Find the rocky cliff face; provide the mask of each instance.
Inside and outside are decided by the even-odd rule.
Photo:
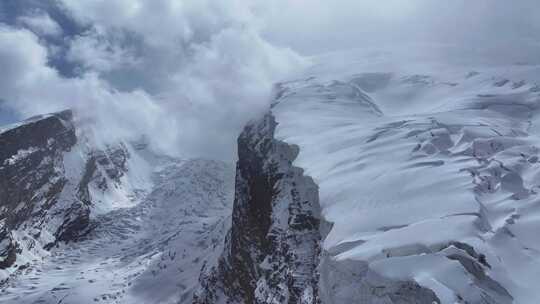
[[[335,256],[348,249],[347,244],[328,251],[321,248],[323,239],[331,228],[331,224],[321,219],[318,187],[310,177],[303,174],[303,170],[292,164],[298,155],[299,148],[276,139],[274,134],[277,124],[273,115],[269,112],[263,118],[248,125],[238,139],[239,160],[237,166],[235,198],[231,229],[225,241],[224,252],[215,265],[205,265],[200,278],[201,287],[195,295],[194,304],[224,303],[269,303],[278,304],[350,303],[390,303],[394,304],[421,303],[441,303],[434,293],[412,281],[398,281],[386,279],[369,270],[367,263],[351,261],[337,262]]]
[[[96,150],[80,144],[74,124],[71,110],[58,113],[35,117],[2,130],[0,134],[0,217],[0,269],[6,269],[12,266],[21,266],[42,255],[44,249],[49,249],[60,242],[69,242],[77,240],[87,232],[91,225],[91,212],[94,207],[92,196],[99,192],[105,193],[109,187],[119,184],[121,175],[127,172],[126,159],[130,157],[124,145],[103,150]]]
[[[1,268],[10,267],[16,260],[16,253],[22,251],[15,232],[20,229],[27,231],[30,237],[36,240],[46,233],[54,235],[61,239],[68,239],[88,223],[88,208],[82,204],[75,203],[66,210],[59,225],[48,231],[42,229],[48,219],[48,213],[54,208],[67,181],[64,172],[63,160],[64,154],[70,151],[77,142],[74,128],[71,122],[71,112],[67,111],[61,113],[40,117],[33,118],[0,134],[1,149],[0,154],[0,204],[1,238],[0,257],[2,261]],[[75,221],[80,224],[74,225]]]
[[[248,125],[238,139],[239,160],[237,166],[235,199],[232,220],[232,227],[225,241],[225,250],[216,265],[206,265],[200,278],[201,288],[195,296],[195,303],[319,303],[317,267],[319,263],[320,225],[317,187],[311,178],[304,176],[302,170],[291,165],[298,153],[298,148],[276,140],[273,136],[276,124],[272,115],[268,114],[259,121]]]

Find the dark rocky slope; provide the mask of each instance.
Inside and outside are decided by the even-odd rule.
[[[317,187],[312,179],[303,175],[303,170],[291,165],[298,153],[298,148],[273,139],[276,123],[272,115],[268,114],[259,121],[248,125],[238,139],[239,160],[237,164],[236,189],[231,229],[225,241],[225,249],[217,264],[213,266],[207,265],[200,278],[201,288],[196,295],[193,303],[319,303],[317,267],[319,263],[320,225]]]
[[[32,238],[39,239],[46,216],[56,203],[66,181],[63,171],[63,155],[67,152],[76,144],[77,140],[74,127],[71,122],[72,114],[69,110],[56,114],[33,118],[0,134],[0,191],[0,218],[1,224],[0,241],[3,245],[0,249],[1,268],[10,267],[16,260],[16,252],[20,251],[19,245],[12,235],[12,231],[22,228],[30,228]],[[59,239],[70,239],[86,226],[88,222],[88,207],[78,202],[74,203],[63,215],[63,221],[56,231],[50,231]]]
[[[75,241],[87,232],[90,226],[90,214],[93,206],[90,187],[106,192],[109,184],[120,183],[119,178],[127,169],[125,164],[129,154],[123,145],[105,150],[94,150],[81,147],[73,121],[73,114],[70,110],[52,114],[34,117],[0,131],[0,270],[13,266],[20,266],[40,256],[41,250],[50,248],[59,242]],[[18,261],[18,255],[26,255],[23,260]]]

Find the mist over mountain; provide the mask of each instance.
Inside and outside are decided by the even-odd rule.
[[[340,1],[329,3],[317,0],[285,1],[160,1],[21,1],[5,0],[0,5],[2,60],[4,71],[1,94],[3,112],[14,111],[18,118],[70,108],[78,108],[83,120],[100,120],[99,125],[107,125],[107,133],[122,136],[137,136],[146,131],[167,130],[163,141],[155,143],[157,147],[170,153],[207,154],[209,150],[233,151],[235,137],[245,122],[264,109],[268,102],[270,85],[308,63],[310,55],[343,49],[407,46],[419,53],[433,48],[424,49],[421,45],[440,44],[463,48],[481,58],[489,56],[501,61],[537,61],[539,25],[535,1],[455,1],[444,3],[423,0],[409,1]],[[455,54],[441,54],[446,59],[455,59]],[[232,152],[221,156],[230,159]]]
[[[534,236],[540,227],[538,189],[540,78],[540,5],[537,1],[325,0],[2,0],[0,8],[0,303],[226,303],[377,304],[432,303],[536,304],[540,296],[534,284],[540,276],[540,243]]]

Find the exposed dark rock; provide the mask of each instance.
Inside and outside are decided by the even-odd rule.
[[[129,154],[125,146],[120,145],[101,150],[95,150],[85,156],[86,149],[79,148],[72,112],[68,111],[34,117],[0,131],[0,230],[0,268],[11,267],[15,262],[18,251],[39,245],[48,250],[58,243],[75,241],[88,232],[90,225],[90,215],[92,204],[90,193],[91,186],[106,192],[109,183],[120,183],[120,179],[127,170],[127,161]],[[23,247],[11,232],[15,230],[28,234],[32,239]],[[67,160],[67,155],[78,146],[76,153],[70,156],[71,160]],[[75,156],[76,161],[67,165],[75,168],[66,168],[66,162],[72,162]]]
[[[63,153],[69,150],[77,141],[74,129],[70,121],[72,112],[62,112],[43,118],[34,118],[27,123],[4,132],[0,134],[0,189],[0,220],[5,219],[5,226],[9,229],[15,229],[33,213],[40,215],[52,204],[62,188],[65,181],[61,173],[56,169],[61,165]],[[38,210],[34,208],[38,201],[45,200],[44,210]],[[43,193],[38,194],[38,190],[45,188]]]
[[[0,233],[0,269],[4,269],[13,265],[16,260],[17,247],[17,243],[13,240],[10,233],[4,227]]]
[[[70,110],[58,113],[34,117],[0,133],[0,144],[2,148],[0,152],[0,219],[6,232],[0,236],[0,242],[9,237],[12,244],[16,244],[16,241],[12,239],[10,231],[20,228],[30,228],[33,237],[38,238],[45,227],[47,214],[55,205],[67,181],[64,174],[63,157],[78,142],[72,122],[72,114]],[[9,259],[5,260],[3,264],[4,268],[12,265],[16,257],[12,246],[8,253]],[[51,232],[61,237],[66,232],[70,233],[66,224],[61,230]],[[74,220],[78,219],[78,214],[74,213],[69,216]]]
[[[273,138],[276,123],[272,115],[268,114],[261,121],[248,125],[238,139],[239,160],[237,164],[236,191],[232,220],[232,227],[225,241],[225,250],[216,266],[203,270],[200,280],[202,288],[195,296],[194,303],[215,303],[222,300],[232,303],[319,303],[317,266],[319,259],[320,244],[318,193],[317,187],[309,177],[305,177],[301,169],[292,166],[292,162],[298,153],[298,148],[279,141]]]
[[[366,261],[336,261],[333,256],[347,247],[339,248],[337,252],[321,252],[320,243],[332,224],[321,220],[318,199],[318,188],[312,179],[303,175],[303,170],[292,165],[299,152],[298,146],[289,145],[274,138],[276,123],[272,114],[267,114],[263,119],[247,126],[238,139],[239,159],[237,165],[236,190],[231,229],[225,240],[224,251],[216,265],[204,265],[200,279],[201,288],[195,293],[194,304],[231,303],[289,303],[311,304],[318,303],[374,303],[410,304],[417,303],[426,304],[441,303],[435,293],[413,281],[395,281],[383,278],[369,270]]]

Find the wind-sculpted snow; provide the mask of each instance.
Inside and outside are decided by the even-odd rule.
[[[367,58],[338,59],[327,57],[296,80],[277,84],[272,111],[277,120],[276,139],[300,146],[300,152],[293,165],[303,168],[318,184],[323,218],[332,224],[332,229],[324,240],[321,266],[320,295],[323,303],[504,303],[535,304],[540,297],[537,281],[540,276],[540,242],[535,234],[540,231],[539,162],[540,142],[538,120],[540,68],[526,65],[494,67],[447,65],[433,62],[419,63],[393,58],[384,53]]]
[[[53,248],[50,255],[24,269],[19,269],[1,286],[0,303],[130,303],[191,303],[199,274],[203,264],[212,262],[222,250],[223,238],[230,225],[229,220],[232,196],[234,170],[224,163],[204,160],[183,161],[164,158],[157,163],[153,178],[154,186],[152,191],[131,206],[110,210],[98,216],[93,223],[96,228],[81,241]]]

